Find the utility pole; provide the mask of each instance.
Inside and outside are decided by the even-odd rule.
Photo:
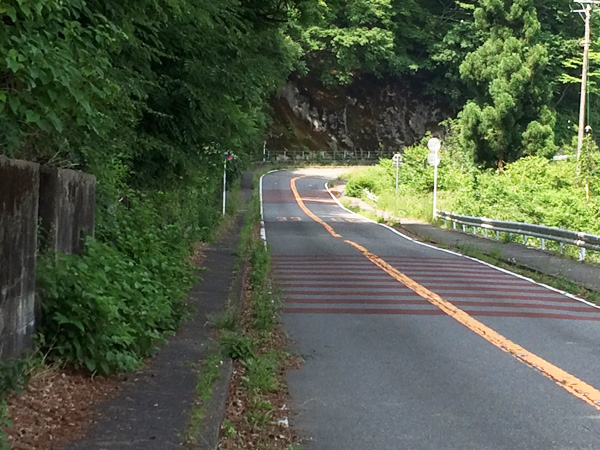
[[[584,49],[582,71],[581,93],[580,104],[578,138],[577,155],[577,160],[579,160],[583,144],[584,132],[586,125],[586,106],[587,84],[589,61],[589,55],[591,36],[591,30],[590,23],[591,21],[592,7],[600,5],[600,1],[592,0],[575,0],[575,3],[579,3],[585,9],[572,11],[585,14],[584,20],[585,22],[585,36],[582,43]]]

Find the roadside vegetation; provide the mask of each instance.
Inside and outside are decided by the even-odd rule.
[[[300,437],[289,427],[288,418],[290,414],[285,371],[297,367],[299,363],[296,358],[287,353],[288,342],[279,322],[279,313],[281,306],[281,296],[272,282],[269,250],[259,236],[260,210],[258,195],[255,194],[251,200],[247,218],[242,234],[239,257],[248,261],[245,277],[245,290],[241,304],[232,298],[226,310],[212,319],[212,325],[220,330],[219,344],[222,358],[233,358],[233,374],[226,411],[226,416],[221,428],[220,449],[227,450],[254,448],[291,450],[300,448],[296,444]]]
[[[326,86],[349,85],[358,78],[414,77],[432,99],[443,97],[456,115],[440,166],[440,208],[469,214],[524,221],[600,233],[597,147],[589,138],[581,161],[550,162],[556,151],[572,156],[571,138],[578,99],[577,88],[580,30],[579,17],[570,13],[571,1],[515,0],[511,1],[367,0],[340,1],[284,0],[141,0],[134,3],[117,0],[5,0],[0,7],[3,26],[0,30],[0,153],[5,156],[89,172],[97,177],[96,231],[82,256],[42,254],[39,263],[39,291],[44,319],[37,342],[43,364],[67,365],[91,375],[135,370],[186,316],[185,294],[196,278],[189,256],[196,242],[210,240],[221,223],[220,202],[224,152],[236,155],[227,165],[228,179],[233,181],[246,163],[260,156],[269,121],[271,98],[289,76],[316,75]],[[253,269],[250,285],[254,292],[241,327],[224,334],[223,345],[236,360],[237,373],[244,373],[241,390],[265,415],[230,421],[231,443],[240,437],[243,429],[269,428],[280,407],[261,403],[286,358],[270,336],[276,328],[276,297],[268,279],[269,254],[256,242],[253,225],[245,231]],[[423,144],[406,149],[398,193],[394,192],[394,171],[389,160],[352,177],[348,184],[349,194],[361,196],[365,186],[380,196],[380,205],[400,215],[413,215],[431,221],[428,203],[433,181]],[[5,399],[8,391],[22,387],[22,375],[31,372],[14,364],[0,370],[0,424],[7,422]],[[599,92],[593,82],[590,90],[592,115],[597,112]],[[599,60],[593,47],[592,62]]]
[[[566,160],[553,161],[541,156],[527,156],[500,168],[486,169],[476,165],[451,131],[441,152],[441,161],[438,174],[438,209],[466,215],[545,225],[600,235],[600,173],[597,169],[600,157],[597,146],[590,138],[586,139],[582,156],[578,164],[575,159],[575,149],[567,145],[561,150]],[[397,217],[410,217],[432,222],[433,168],[427,164],[426,137],[422,142],[405,150],[403,154],[403,164],[399,171],[399,186],[395,191],[395,170],[390,160],[381,160],[378,165],[350,173],[346,187],[347,195],[366,198],[364,188],[378,195],[377,207],[390,212]],[[521,237],[500,233],[502,241],[517,240]],[[549,243],[549,248],[558,249],[557,245]],[[529,244],[535,244],[536,240],[530,237]]]

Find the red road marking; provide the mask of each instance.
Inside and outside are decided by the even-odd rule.
[[[328,308],[285,308],[283,313],[296,314],[347,314],[370,315],[384,314],[385,315],[427,315],[444,316],[445,314],[439,309],[422,310],[380,309]]]
[[[471,316],[488,317],[500,317],[523,318],[535,318],[556,319],[560,319],[582,321],[600,321],[600,317],[566,315],[568,314],[548,313],[526,312],[494,311],[493,311],[464,310]]]
[[[600,313],[600,311],[596,311],[595,309],[583,306],[567,306],[512,302],[508,303],[497,302],[473,301],[453,301],[454,304],[462,306],[474,306],[496,308],[510,308],[537,309],[565,311],[595,314]],[[415,299],[404,300],[382,299],[369,300],[368,298],[362,299],[335,299],[327,298],[323,299],[303,298],[299,299],[287,298],[285,303],[310,304],[352,304],[387,305],[411,305],[430,304],[428,301]]]
[[[356,296],[399,296],[418,297],[418,295],[408,289],[404,289],[401,287],[396,287],[385,291],[378,290],[370,291],[330,291],[318,290],[314,291],[308,290],[292,290],[284,289],[285,294],[290,295],[323,295]]]

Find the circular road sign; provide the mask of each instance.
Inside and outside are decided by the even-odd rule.
[[[430,138],[427,145],[429,150],[433,153],[437,153],[441,148],[441,141],[437,138]]]
[[[428,164],[435,167],[436,166],[438,166],[440,162],[440,158],[438,154],[436,153],[430,153],[427,158]]]

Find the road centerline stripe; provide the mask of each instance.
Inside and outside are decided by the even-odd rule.
[[[511,355],[520,361],[535,369],[571,394],[600,411],[600,390],[531,352],[492,329],[442,297],[426,288],[356,242],[347,239],[343,241],[357,250],[366,258],[382,270],[387,273],[408,288],[437,307],[446,314],[480,336],[499,349]],[[297,177],[290,180],[290,186],[297,204],[306,215],[316,222],[320,224],[335,238],[344,238],[328,224],[307,208],[296,187],[296,180],[304,177]]]
[[[342,238],[332,227],[320,218],[307,208],[298,191],[296,187],[296,180],[304,177],[297,177],[290,180],[290,186],[295,199],[297,203],[300,208],[305,214],[316,222],[320,224],[327,230],[329,234],[336,238]]]

